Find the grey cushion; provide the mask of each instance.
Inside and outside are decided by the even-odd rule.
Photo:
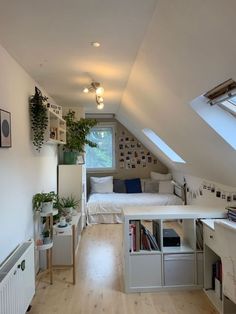
[[[113,181],[113,192],[118,193],[126,193],[126,189],[125,180],[115,179]]]

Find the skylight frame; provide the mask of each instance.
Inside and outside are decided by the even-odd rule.
[[[148,128],[144,128],[142,131],[145,135],[156,147],[162,151],[165,156],[173,162],[177,163],[181,163],[185,164],[187,162],[184,160],[169,146],[152,130]]]

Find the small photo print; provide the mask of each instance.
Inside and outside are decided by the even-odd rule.
[[[232,198],[229,194],[227,197],[227,202],[231,202]]]
[[[137,144],[137,148],[141,148],[141,143],[138,142]]]
[[[208,185],[207,190],[211,191],[211,186],[209,186]]]
[[[119,142],[122,142],[120,143],[124,142],[124,138],[122,137],[120,137],[119,140]]]
[[[236,194],[234,194],[233,197],[233,201],[236,201]]]
[[[223,198],[221,199],[226,199],[226,195],[224,194],[223,193],[221,197]]]
[[[121,134],[123,137],[125,135],[125,131],[122,131]]]
[[[129,143],[130,141],[129,137],[126,137],[125,140],[126,143]]]
[[[123,157],[124,156],[124,152],[122,150],[120,153],[120,157]]]
[[[130,160],[130,156],[126,156],[126,160]]]
[[[130,145],[129,144],[125,144],[125,148],[128,149],[130,148]]]
[[[147,159],[148,163],[152,163],[152,157],[148,156]]]
[[[131,148],[135,148],[135,144],[132,143],[130,146]]]
[[[157,164],[157,159],[154,159],[153,162],[155,164]]]
[[[128,151],[127,153],[128,155],[132,155],[132,151]]]
[[[199,190],[200,197],[201,196],[203,195],[203,191],[201,190]]]
[[[142,156],[141,158],[143,162],[144,161],[146,160],[146,156]]]
[[[144,169],[146,167],[146,163],[144,163],[142,165]]]
[[[221,196],[221,191],[216,191],[216,197],[220,198]],[[203,186],[203,188],[204,188],[204,187]]]
[[[119,149],[122,150],[124,149],[124,145],[123,144],[119,144]]]
[[[213,185],[211,188],[211,192],[214,193],[215,193],[215,187]]]
[[[131,138],[131,142],[134,142],[136,140],[133,138]]]
[[[136,160],[138,166],[139,165],[141,164],[141,160],[139,159]]]
[[[148,151],[146,155],[149,156],[152,154],[149,152]]]
[[[142,149],[140,152],[141,155],[144,155],[145,153]]]
[[[137,159],[138,155],[137,151],[134,151],[134,157],[136,157]]]
[[[125,163],[124,162],[120,162],[120,169],[123,169],[125,167]]]
[[[136,168],[135,164],[133,164],[131,165],[132,169],[135,169]]]
[[[131,167],[131,165],[128,161],[126,164],[126,169],[130,169]]]
[[[132,158],[131,161],[134,165],[136,162],[136,158]]]
[[[118,161],[122,162],[126,161],[122,158]]]

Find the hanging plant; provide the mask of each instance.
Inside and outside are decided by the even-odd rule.
[[[30,99],[30,112],[31,126],[33,138],[32,141],[34,146],[35,146],[37,151],[40,151],[41,148],[44,143],[44,136],[48,125],[48,121],[47,110],[43,103],[48,100],[48,98],[44,96],[43,97],[41,92],[36,86],[35,88],[35,93]]]

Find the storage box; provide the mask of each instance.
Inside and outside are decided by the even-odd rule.
[[[165,247],[176,246],[180,246],[180,238],[179,236],[174,229],[163,229],[163,246]]]

